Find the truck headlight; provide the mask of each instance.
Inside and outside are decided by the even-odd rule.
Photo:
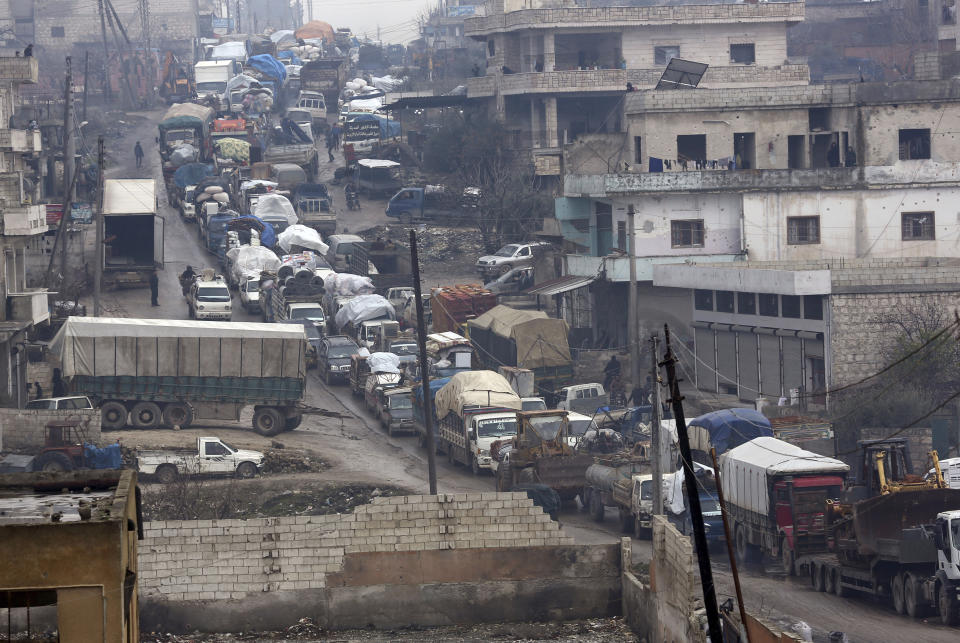
[[[231,305],[229,304],[227,304],[225,309],[228,311],[232,310],[231,309]]]
[[[197,308],[199,310],[204,310],[204,306],[202,305],[198,305]]]

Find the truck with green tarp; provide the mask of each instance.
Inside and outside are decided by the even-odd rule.
[[[212,161],[211,129],[216,113],[212,108],[192,103],[173,104],[164,115],[158,126],[161,159],[166,163],[175,149],[186,144],[193,146],[198,152],[199,156],[198,160],[202,162]]]
[[[468,321],[468,333],[480,363],[493,371],[502,366],[513,366],[534,371],[534,385],[539,394],[551,394],[572,382],[573,366],[568,341],[568,327],[564,320],[548,317],[543,311],[519,310],[503,305],[498,305],[476,318]]]
[[[165,426],[187,428],[198,420],[239,420],[245,407],[253,407],[253,430],[268,437],[298,427],[305,408],[301,404],[305,394],[307,338],[301,325],[84,317],[69,317],[52,341],[51,349],[59,358],[63,376],[73,394],[88,396],[100,410],[102,429],[138,428],[149,429]]]

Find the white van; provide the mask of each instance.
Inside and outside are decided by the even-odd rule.
[[[199,275],[192,285],[188,297],[188,306],[190,317],[202,320],[220,320],[229,321],[232,317],[231,293],[225,279],[220,275]]]

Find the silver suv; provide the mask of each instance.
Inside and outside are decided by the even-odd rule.
[[[476,264],[478,272],[484,277],[504,274],[519,266],[532,265],[536,257],[552,246],[546,242],[534,242],[519,244],[508,244],[493,254],[480,257]]]

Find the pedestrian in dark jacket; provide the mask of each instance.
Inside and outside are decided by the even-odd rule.
[[[134,148],[134,152],[136,161],[136,167],[139,168],[142,166],[142,162],[144,155],[142,147],[139,141],[137,141]]]
[[[53,368],[52,387],[52,392],[54,397],[63,397],[67,395],[67,389],[66,384],[62,378],[61,372],[59,368]]]
[[[158,294],[159,282],[157,273],[154,271],[150,274],[149,283],[151,294],[151,306],[155,307],[159,306],[158,299]]]

